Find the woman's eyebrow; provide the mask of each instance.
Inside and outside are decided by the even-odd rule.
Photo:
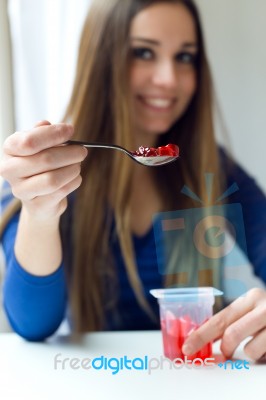
[[[160,43],[160,42],[156,40],[152,39],[145,38],[139,37],[131,37],[130,39],[135,41],[139,41],[144,42],[149,44],[158,45],[159,47]]]
[[[141,37],[131,37],[130,39],[133,41],[140,41],[145,43],[148,44],[159,46],[161,45],[160,41],[154,40],[156,39],[152,39]],[[197,42],[185,42],[179,47],[183,49],[187,49],[189,48],[197,50],[198,49],[198,45]]]
[[[187,49],[187,48],[196,49],[197,51],[198,47],[198,44],[195,42],[189,42],[182,44],[182,46],[180,47]]]

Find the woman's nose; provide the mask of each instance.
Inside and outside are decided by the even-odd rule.
[[[157,64],[154,68],[152,79],[154,85],[155,85],[171,89],[175,89],[177,85],[178,78],[177,77],[177,72],[176,65],[171,61],[165,61]]]

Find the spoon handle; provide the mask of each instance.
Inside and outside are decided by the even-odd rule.
[[[132,153],[120,146],[114,144],[98,143],[92,143],[80,141],[70,140],[66,142],[65,143],[65,144],[70,145],[81,145],[88,148],[103,148],[119,150],[128,154],[128,155],[132,155]]]

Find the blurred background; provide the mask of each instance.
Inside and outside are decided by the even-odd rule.
[[[38,120],[47,119],[54,123],[61,121],[71,92],[74,76],[80,32],[91,0],[0,0],[0,142],[1,148],[5,138],[16,130],[25,130],[31,128]],[[213,75],[220,114],[217,123],[217,139],[227,144],[235,157],[256,180],[266,193],[265,155],[266,143],[266,47],[264,41],[266,34],[266,0],[195,0],[202,17],[208,53]],[[245,271],[250,280],[250,286],[260,285],[257,280],[252,281],[250,269]],[[0,254],[0,283],[4,269]],[[0,330],[3,330],[2,314],[0,308]],[[239,272],[242,280],[244,272],[242,268]]]

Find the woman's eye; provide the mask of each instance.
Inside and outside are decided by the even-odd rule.
[[[184,52],[177,54],[176,59],[177,61],[182,63],[185,64],[190,64],[194,65],[196,61],[197,56],[198,55],[187,52]]]
[[[144,60],[148,60],[152,59],[153,54],[151,50],[147,48],[133,48],[132,52],[135,59],[136,58],[142,59]]]

